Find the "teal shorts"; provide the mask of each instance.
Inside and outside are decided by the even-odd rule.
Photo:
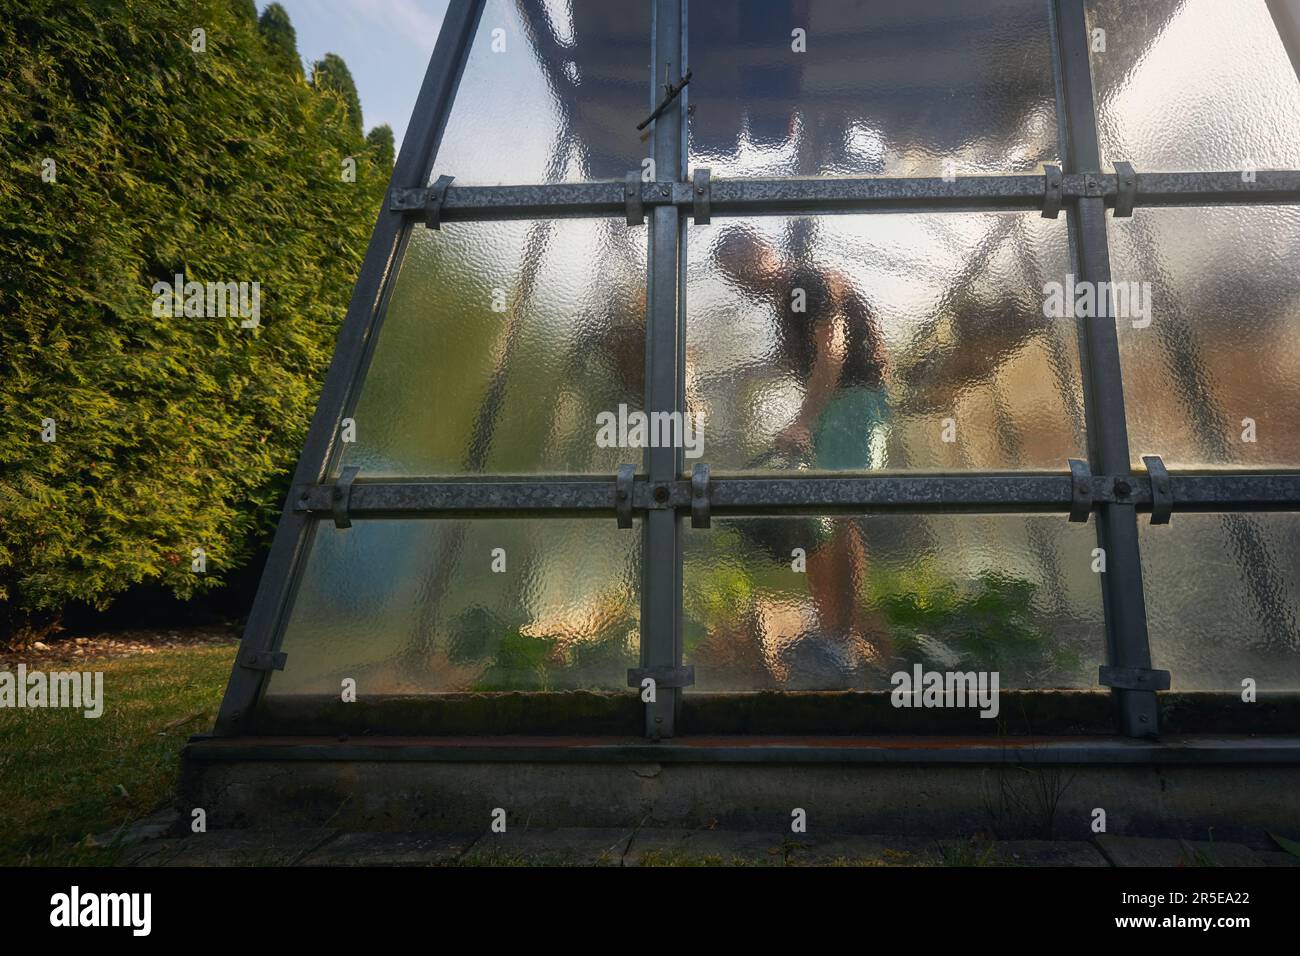
[[[885,444],[890,413],[887,391],[882,387],[854,386],[838,390],[820,416],[813,432],[814,468],[821,470],[879,470],[885,467]]]

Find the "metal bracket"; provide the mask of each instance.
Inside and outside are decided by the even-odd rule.
[[[1137,190],[1136,173],[1132,163],[1120,161],[1113,164],[1116,172],[1117,184],[1117,194],[1113,214],[1115,218],[1127,218],[1132,216],[1135,204]]]
[[[1146,668],[1108,666],[1104,665],[1099,667],[1099,683],[1114,689],[1142,691],[1158,691],[1169,690],[1171,685],[1171,675],[1169,671]]]
[[[1086,522],[1092,509],[1094,499],[1090,469],[1085,461],[1078,459],[1067,459],[1071,473],[1072,501],[1069,516],[1069,522]]]
[[[629,464],[624,464],[619,467],[616,480],[615,505],[617,527],[621,529],[628,529],[632,527],[632,511],[635,469],[635,465]]]
[[[644,207],[641,194],[641,173],[637,171],[631,171],[626,175],[624,194],[626,214],[626,225],[631,226],[645,224]]]
[[[1063,176],[1061,167],[1054,165],[1045,165],[1045,192],[1042,218],[1054,219],[1058,218],[1062,205]]]
[[[239,665],[249,670],[266,671],[283,671],[288,655],[284,652],[274,652],[266,651],[247,650],[239,652]]]
[[[351,466],[344,468],[339,478],[333,486],[331,494],[332,506],[332,512],[336,528],[343,529],[351,527],[351,523],[349,513],[352,485],[360,470],[360,466]]]
[[[709,465],[702,463],[697,463],[693,468],[691,483],[692,488],[691,497],[691,523],[693,528],[710,528],[710,503],[709,492],[710,474]]]
[[[693,686],[695,682],[694,668],[692,664],[680,667],[665,667],[630,668],[627,672],[627,681],[629,687],[640,687],[643,680],[649,678],[654,680],[658,688],[681,688]]]
[[[430,229],[440,230],[442,204],[445,200],[448,188],[455,177],[442,174],[427,191],[424,208],[425,226]]]
[[[1155,455],[1142,457],[1150,477],[1152,500],[1151,524],[1169,524],[1173,508],[1173,495],[1171,478],[1161,458]]]
[[[711,220],[711,212],[710,207],[711,197],[710,168],[696,168],[693,174],[693,192],[694,202],[693,217],[696,225],[702,225],[709,224]]]

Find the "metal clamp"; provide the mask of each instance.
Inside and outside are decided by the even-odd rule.
[[[351,527],[351,523],[349,513],[352,485],[360,470],[360,466],[349,466],[344,469],[333,487],[331,492],[332,512],[336,528],[343,529]]]
[[[284,652],[279,652],[248,650],[242,650],[238,658],[240,666],[250,670],[265,671],[283,671],[288,655]]]
[[[711,220],[711,211],[710,207],[711,197],[710,168],[696,168],[693,174],[693,197],[694,201],[693,216],[696,225],[702,225],[709,224]]]
[[[692,664],[680,667],[665,667],[630,668],[627,672],[627,681],[629,687],[640,687],[643,680],[647,678],[653,679],[658,688],[681,688],[693,686],[695,682],[694,668]]]
[[[619,467],[616,480],[615,505],[617,527],[621,529],[628,529],[632,527],[632,511],[635,469],[635,465],[629,464],[624,464]]]
[[[710,474],[709,465],[702,463],[697,463],[694,467],[691,480],[691,523],[693,528],[710,528],[710,501],[709,494]]]
[[[442,206],[445,200],[448,188],[455,177],[442,174],[427,191],[425,201],[424,211],[426,228],[436,230],[440,229]]]
[[[641,193],[641,173],[637,171],[631,171],[626,175],[624,196],[625,200],[626,222],[627,226],[642,225],[645,220],[643,203]]]
[[[1099,684],[1116,689],[1142,691],[1160,691],[1169,690],[1171,686],[1171,675],[1169,671],[1146,668],[1108,666],[1104,665],[1099,667]]]
[[[1093,507],[1093,490],[1090,470],[1088,465],[1085,461],[1078,459],[1068,459],[1071,476],[1072,500],[1069,515],[1069,522],[1086,522]]]
[[[1044,165],[1045,179],[1045,191],[1042,218],[1054,219],[1058,218],[1062,205],[1063,176],[1061,167],[1054,165]]]
[[[1153,455],[1142,458],[1150,477],[1152,500],[1151,525],[1170,523],[1173,506],[1173,495],[1171,478],[1161,458]]]
[[[1137,188],[1136,173],[1132,163],[1120,161],[1113,164],[1116,172],[1117,184],[1117,194],[1113,214],[1115,218],[1127,218],[1132,216],[1136,200]]]

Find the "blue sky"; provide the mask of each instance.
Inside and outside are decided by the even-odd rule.
[[[278,0],[288,12],[296,32],[298,48],[306,67],[329,51],[340,55],[349,67],[358,88],[366,130],[385,122],[392,127],[399,148],[449,0]],[[259,12],[265,8],[271,0],[258,0]]]

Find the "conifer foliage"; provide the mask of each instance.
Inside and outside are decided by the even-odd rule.
[[[76,599],[101,606],[136,582],[161,582],[183,597],[217,584],[269,534],[306,429],[391,168],[393,136],[383,127],[364,137],[359,102],[345,64],[336,57],[304,75],[286,11],[272,3],[259,16],[252,0],[0,0],[0,496],[0,640]],[[159,314],[157,284],[174,282],[257,284],[261,302],[255,327],[239,314]]]

